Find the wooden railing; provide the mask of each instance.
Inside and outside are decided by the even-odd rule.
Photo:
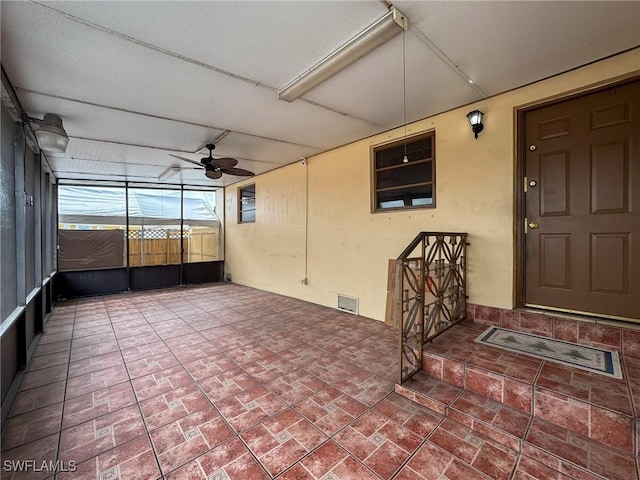
[[[400,341],[400,355],[398,383],[402,384],[413,377],[421,368],[423,348],[426,343],[465,318],[467,293],[466,280],[466,257],[467,233],[420,232],[396,260],[396,278],[394,296],[394,316],[398,321]]]

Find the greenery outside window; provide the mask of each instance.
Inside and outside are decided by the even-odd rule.
[[[426,208],[435,207],[435,131],[427,134],[373,148],[373,191],[372,200],[374,212],[405,209]],[[406,155],[408,162],[404,161],[406,144]]]
[[[256,193],[255,184],[254,184],[239,188],[238,199],[238,223],[251,223],[255,222],[256,215],[255,212],[255,195]]]

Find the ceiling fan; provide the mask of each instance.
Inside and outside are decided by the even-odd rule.
[[[204,168],[206,176],[211,179],[219,179],[224,174],[239,176],[254,176],[254,173],[247,170],[235,167],[238,162],[236,159],[227,157],[223,158],[213,158],[212,152],[215,148],[215,144],[207,144],[206,147],[209,151],[209,157],[203,157],[199,162],[180,156],[173,154],[168,154],[180,160],[194,164]]]

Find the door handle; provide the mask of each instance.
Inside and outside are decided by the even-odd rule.
[[[537,222],[529,222],[528,225],[529,228],[532,229],[537,229],[539,225]]]

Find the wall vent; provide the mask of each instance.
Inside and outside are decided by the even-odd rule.
[[[341,294],[338,294],[338,309],[342,311],[354,314],[358,314],[359,303],[359,299],[356,297],[352,297]]]

